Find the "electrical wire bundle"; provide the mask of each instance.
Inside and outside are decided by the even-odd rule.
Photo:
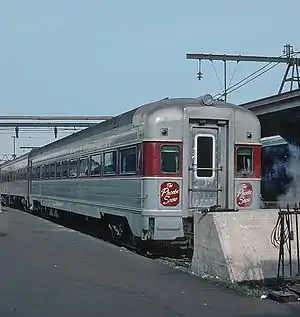
[[[293,233],[292,218],[290,218],[290,214],[289,213],[285,213],[280,210],[278,218],[276,223],[272,231],[271,236],[271,242],[274,247],[280,250],[280,246],[284,246],[289,240],[293,240]],[[289,249],[289,244],[288,246],[288,251]]]

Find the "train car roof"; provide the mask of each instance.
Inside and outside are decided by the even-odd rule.
[[[16,158],[5,162],[0,165],[0,169],[4,167],[6,167],[18,162],[22,161],[23,160],[27,160],[31,152],[28,152],[20,156],[16,157]]]
[[[38,148],[31,151],[31,156],[34,156],[43,153],[43,152],[59,146],[63,146],[68,143],[87,138],[93,135],[98,134],[128,125],[132,124],[134,117],[138,110],[142,112],[147,115],[153,112],[159,108],[166,108],[171,105],[179,107],[184,107],[187,105],[200,106],[204,106],[201,100],[202,96],[198,98],[165,98],[161,100],[146,104],[142,105],[124,113],[117,115],[112,118],[94,125],[93,126],[70,135],[53,142],[49,143],[44,146]],[[255,116],[251,111],[241,106],[236,105],[229,103],[223,101],[215,100],[213,106],[224,107],[238,108],[242,111],[250,113]]]
[[[286,145],[289,143],[286,140],[279,135],[274,135],[276,136],[265,137],[261,139],[262,147],[273,146]]]

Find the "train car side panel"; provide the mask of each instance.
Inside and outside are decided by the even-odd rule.
[[[253,113],[252,115],[241,111],[235,114],[237,125],[236,123],[235,130],[234,164],[235,198],[235,202],[236,208],[240,210],[253,209],[257,209],[261,208],[261,147],[260,138],[261,136],[260,123],[257,117]]]

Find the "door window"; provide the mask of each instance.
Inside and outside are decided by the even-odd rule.
[[[199,134],[196,138],[196,151],[195,156],[196,160],[195,164],[197,168],[196,175],[201,178],[209,178],[213,176],[214,174],[214,170],[213,170],[215,166],[214,162],[215,154],[215,140],[213,136],[209,135],[203,135],[199,136]]]

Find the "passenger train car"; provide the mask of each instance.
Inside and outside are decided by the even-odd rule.
[[[222,211],[256,209],[260,208],[261,161],[260,123],[257,117],[247,109],[220,101],[214,101],[210,94],[199,98],[191,98],[165,99],[141,106],[84,130],[44,146],[1,166],[2,197],[5,203],[17,200],[30,209],[36,211],[45,211],[54,217],[64,212],[74,213],[100,219],[115,238],[122,239],[146,249],[156,244],[172,244],[183,248],[193,246],[193,213],[201,211]]]
[[[269,202],[273,202],[277,201],[279,197],[285,194],[292,179],[292,175],[289,174],[288,169],[289,163],[294,155],[295,159],[299,159],[299,153],[294,153],[295,148],[279,135],[274,135],[276,136],[266,137],[261,139],[262,147],[262,196],[263,200]]]

